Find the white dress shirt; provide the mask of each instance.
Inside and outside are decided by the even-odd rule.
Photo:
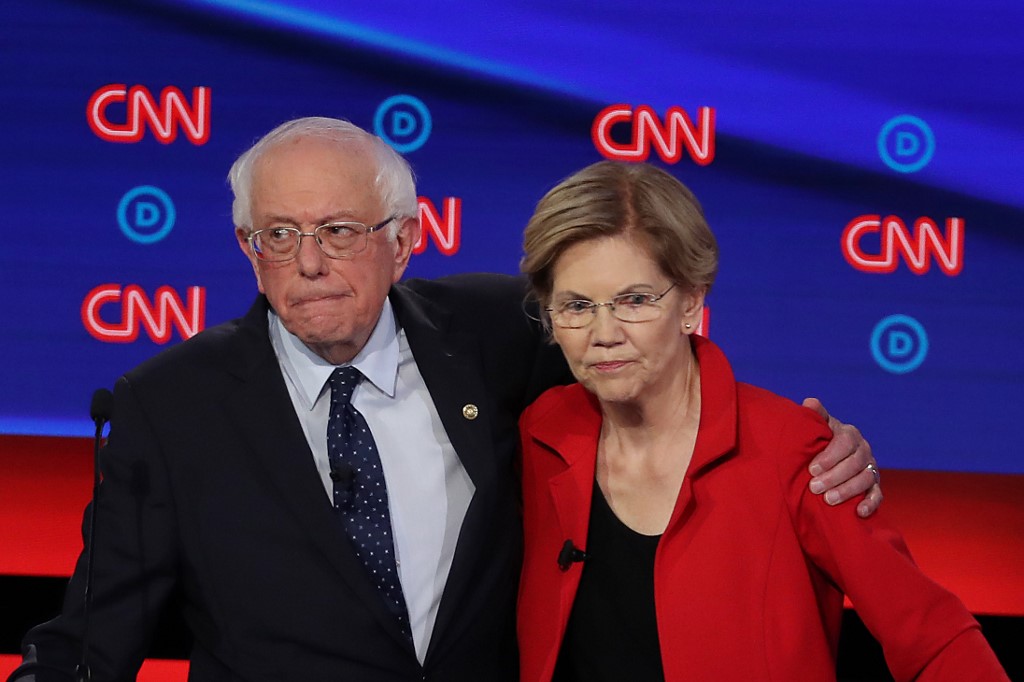
[[[382,313],[366,345],[349,364],[359,369],[366,378],[355,390],[351,404],[363,414],[371,430],[381,458],[387,489],[399,575],[407,606],[416,653],[420,663],[424,661],[461,528],[475,488],[453,448],[411,353],[404,331],[399,330],[390,302],[386,300]],[[336,367],[314,353],[287,330],[272,310],[268,314],[270,338],[294,406],[307,439],[329,500],[334,500],[327,449],[327,430],[331,393],[327,380]]]

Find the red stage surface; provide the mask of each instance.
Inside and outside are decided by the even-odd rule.
[[[144,662],[137,678],[137,682],[185,682],[188,674],[188,663],[184,661],[149,659]],[[20,656],[0,654],[0,679],[5,679],[20,663]]]
[[[887,508],[898,522],[919,565],[932,577],[959,595],[974,614],[1024,616],[1024,476],[882,470]],[[0,436],[0,575],[69,576],[82,545],[80,530],[82,513],[92,493],[92,445],[89,439]],[[139,681],[185,680],[188,666],[180,661],[149,661]],[[17,658],[0,655],[0,679],[15,667]]]

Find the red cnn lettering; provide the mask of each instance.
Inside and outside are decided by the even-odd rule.
[[[427,197],[419,197],[419,215],[421,226],[421,232],[418,240],[413,249],[413,254],[420,254],[426,249],[428,233],[437,248],[444,255],[454,255],[460,249],[461,233],[461,211],[462,199],[453,197],[446,197],[442,203],[444,210],[443,214],[439,214],[433,203]]]
[[[897,267],[897,254],[900,254],[912,272],[919,275],[925,274],[929,269],[933,259],[941,271],[948,276],[957,276],[963,269],[964,219],[956,217],[947,218],[945,234],[941,233],[936,222],[926,217],[921,217],[914,223],[913,232],[909,231],[902,220],[896,216],[862,215],[850,222],[844,230],[841,239],[842,252],[848,263],[857,270],[876,273],[892,273]],[[879,252],[875,254],[866,252],[860,242],[867,234],[876,234],[879,240]]]
[[[154,343],[163,344],[170,340],[173,323],[182,339],[187,339],[201,331],[205,325],[205,288],[196,286],[187,288],[187,306],[174,290],[166,285],[158,288],[154,297],[155,303],[150,301],[141,288],[136,285],[129,285],[123,288],[116,284],[103,284],[90,291],[84,299],[81,309],[81,318],[86,330],[97,340],[110,343],[128,343],[136,341],[141,325]],[[115,322],[108,322],[100,316],[100,309],[117,303],[121,304],[121,319]]]
[[[663,124],[651,107],[644,105],[633,108],[625,103],[608,106],[598,114],[592,125],[591,135],[595,147],[605,158],[626,161],[647,161],[652,145],[664,162],[673,164],[681,160],[684,148],[693,161],[699,165],[708,165],[713,161],[715,152],[715,109],[708,107],[698,107],[698,125],[694,124],[682,107],[669,107]],[[612,139],[611,130],[615,124],[632,123],[632,138],[629,144],[619,144]]]
[[[208,141],[210,133],[210,108],[211,92],[209,87],[194,87],[192,93],[192,105],[188,103],[181,90],[173,86],[166,87],[161,91],[158,104],[146,87],[136,85],[128,88],[123,84],[111,84],[101,88],[92,95],[87,106],[87,120],[92,131],[101,139],[111,142],[133,143],[142,139],[144,124],[149,127],[155,137],[164,144],[169,144],[177,138],[179,127],[194,145],[203,145]],[[107,109],[115,104],[124,106],[124,123],[111,122]]]

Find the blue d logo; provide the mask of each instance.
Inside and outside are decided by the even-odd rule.
[[[175,207],[168,194],[155,186],[144,185],[133,188],[122,197],[117,207],[117,221],[122,232],[132,241],[142,244],[151,244],[162,240],[173,228],[176,217]]]
[[[882,368],[891,373],[901,374],[910,372],[918,368],[923,362],[928,352],[928,338],[924,327],[912,317],[901,314],[894,314],[883,319],[875,327],[871,335],[870,346],[873,357]]]
[[[901,115],[891,119],[882,127],[877,140],[878,153],[885,164],[893,170],[903,173],[911,173],[920,170],[930,162],[935,152],[935,137],[927,123],[917,117],[909,115]]]
[[[408,153],[422,147],[430,136],[432,128],[432,120],[429,110],[422,101],[412,95],[396,95],[387,99],[379,105],[374,118],[374,132],[399,153]]]

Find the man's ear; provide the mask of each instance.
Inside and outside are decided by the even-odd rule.
[[[241,227],[236,227],[235,231],[235,235],[240,248],[250,262],[254,272],[257,282],[258,289],[261,293],[265,293],[262,285],[261,276],[256,257],[251,248],[247,238],[250,232]]]
[[[399,281],[408,265],[412,252],[419,240],[421,232],[421,226],[418,218],[407,217],[395,219],[399,221],[399,227],[394,241],[395,249],[393,264],[394,266],[392,278],[393,284]]]

